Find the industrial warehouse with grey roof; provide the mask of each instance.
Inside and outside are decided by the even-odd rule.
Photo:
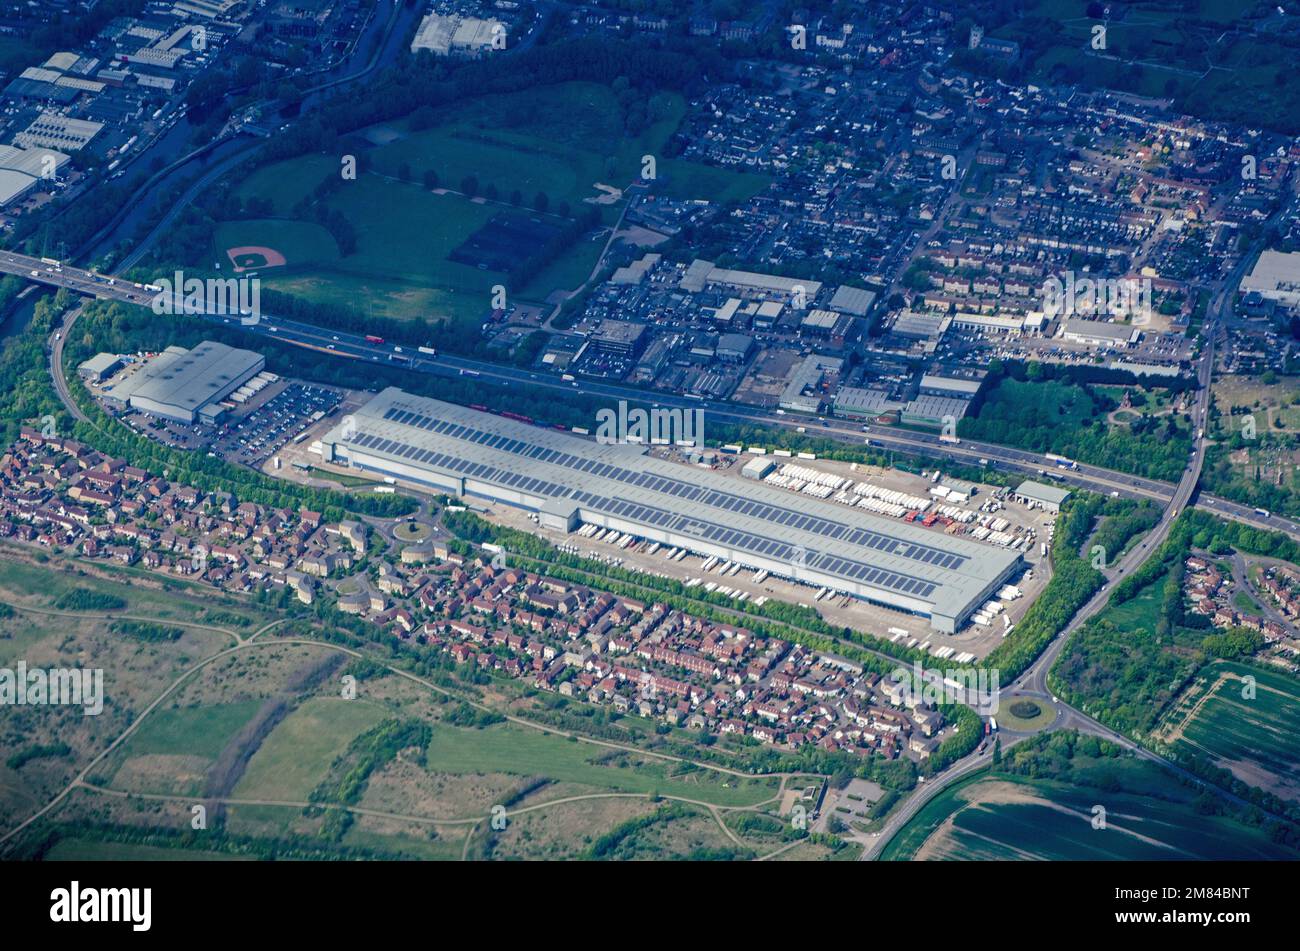
[[[204,341],[189,350],[176,346],[168,348],[106,391],[104,397],[112,404],[186,423],[192,423],[201,410],[223,399],[263,369],[266,359],[256,352],[233,348],[215,341]]]
[[[1018,554],[937,533],[750,482],[741,483],[710,470],[653,458],[640,446],[605,444],[388,388],[321,437],[323,458],[456,494],[478,496],[538,512],[542,525],[571,531],[588,522],[839,591],[928,618],[935,629],[952,633],[1021,566]]]

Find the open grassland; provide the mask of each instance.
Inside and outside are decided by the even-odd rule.
[[[138,792],[201,795],[204,791],[209,770],[227,744],[256,713],[262,702],[255,700],[241,702],[161,709],[152,714],[115,754],[115,768],[111,782],[113,788]]]
[[[44,856],[46,861],[103,861],[108,862],[141,861],[145,862],[166,861],[252,861],[252,856],[192,849],[169,848],[136,843],[92,840],[71,837],[59,839]]]
[[[273,730],[250,760],[246,773],[235,789],[235,799],[305,800],[326,775],[334,761],[355,737],[374,726],[385,716],[383,707],[364,699],[348,700],[331,697],[314,697],[304,702]]]
[[[1179,750],[1203,756],[1221,768],[1228,769],[1240,780],[1290,800],[1300,798],[1300,681],[1288,674],[1230,662],[1218,662],[1204,666],[1161,724],[1159,737]],[[1247,688],[1247,678],[1254,678],[1253,698]]]
[[[83,705],[30,705],[7,707],[0,728],[0,832],[6,831],[42,807],[127,728],[175,679],[200,660],[232,645],[232,630],[254,628],[267,619],[244,606],[235,607],[191,596],[186,588],[173,592],[74,573],[66,563],[53,561],[43,566],[12,560],[0,562],[0,599],[15,609],[0,625],[0,666],[13,669],[21,660],[30,668],[68,668],[102,672],[102,711],[87,716]],[[155,619],[182,632],[175,640],[143,641],[115,630],[115,619],[120,613]],[[242,623],[228,627],[223,622],[232,620]]]
[[[422,181],[425,171],[433,170],[444,187],[457,188],[464,177],[475,176],[482,188],[493,184],[503,197],[517,189],[529,202],[537,191],[545,192],[553,205],[563,201],[576,208],[587,199],[598,196],[597,183],[621,189],[641,177],[644,155],[656,156],[656,190],[670,197],[724,202],[745,199],[767,187],[768,177],[661,157],[663,147],[686,112],[681,96],[669,93],[656,97],[656,120],[636,137],[626,135],[622,106],[609,86],[583,82],[570,82],[454,104],[442,110],[434,128],[412,131],[408,122],[391,126],[397,137],[373,150],[373,167],[379,172],[395,176],[404,164],[411,170],[413,180]],[[607,223],[617,217],[618,204],[606,205]]]
[[[261,272],[267,286],[323,302],[353,305],[366,299],[375,316],[439,318],[472,324],[487,312],[490,287],[503,281],[504,274],[449,260],[450,253],[495,215],[509,211],[512,195],[530,210],[539,192],[547,197],[547,219],[561,224],[603,193],[598,184],[622,190],[641,177],[644,156],[656,156],[655,190],[670,197],[724,202],[744,200],[767,187],[770,178],[661,156],[664,146],[685,113],[682,97],[666,93],[657,97],[654,121],[637,136],[627,136],[623,109],[611,88],[592,83],[570,82],[459,103],[439,109],[430,127],[413,128],[409,120],[378,125],[361,136],[369,168],[322,200],[326,208],[343,216],[356,231],[356,252],[339,257],[332,238],[318,224],[283,219],[325,179],[341,174],[338,156],[308,155],[264,166],[236,186],[236,197],[273,216],[222,223],[212,249],[219,261],[229,246],[267,246],[285,253],[289,267]],[[540,301],[558,288],[573,289],[585,281],[597,263],[605,235],[578,241],[514,292],[519,299]],[[604,226],[616,222],[627,199],[598,204]],[[459,193],[471,177],[477,186],[475,199]],[[426,187],[426,174],[436,174],[436,189]],[[482,197],[494,190],[495,201]]]
[[[443,726],[435,727],[427,758],[429,769],[441,772],[462,773],[493,772],[537,776],[620,791],[661,794],[726,806],[750,806],[776,796],[777,784],[775,780],[743,778],[569,740],[515,725],[503,724],[480,730]]]
[[[160,623],[181,622],[232,631],[249,631],[273,618],[247,602],[214,592],[211,588],[179,579],[164,579],[144,569],[95,563],[91,564],[58,557],[39,562],[30,559],[30,550],[0,544],[0,602],[43,612],[134,615]],[[94,595],[98,600],[77,601],[85,594]]]

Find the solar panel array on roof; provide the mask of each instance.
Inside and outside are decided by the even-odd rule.
[[[754,501],[741,496],[689,484],[683,481],[593,461],[518,439],[512,439],[470,427],[391,407],[382,418],[495,449],[634,485],[655,492],[668,494],[684,501],[695,502],[820,535],[945,568],[958,568],[967,561],[965,557],[829,519],[800,513],[796,510]],[[491,466],[466,464],[455,471],[479,478],[497,478],[495,473],[503,471]],[[404,457],[421,456],[414,447],[402,447],[412,453],[398,452]],[[548,486],[548,490],[526,489],[556,495],[549,487],[555,484],[532,480]],[[358,439],[358,444],[369,449],[366,442]],[[380,451],[393,451],[382,446]],[[424,453],[430,457],[440,454]]]
[[[1003,581],[1020,561],[1016,554],[801,497],[646,455],[643,447],[602,444],[389,388],[356,412],[353,427],[337,427],[322,439],[328,460],[338,447],[352,464],[419,479],[422,468],[476,481],[464,490],[537,509],[551,500],[575,504],[585,520],[613,519],[677,541],[696,540],[698,551],[724,552],[737,560],[819,583],[931,616],[937,626],[954,623],[986,599],[990,586]]]

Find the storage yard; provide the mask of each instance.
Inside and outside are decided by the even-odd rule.
[[[987,515],[990,537],[999,518],[1008,521],[1001,531],[1015,542],[1007,516],[987,511],[963,522],[938,510],[930,526],[871,511],[872,503],[900,503],[852,485],[839,505],[832,496],[845,493],[843,482],[826,501],[801,492],[797,499],[787,487],[741,482],[742,475],[664,461],[632,445],[607,445],[389,388],[321,436],[322,459],[455,494],[516,506],[535,518],[537,526],[579,542],[581,532],[614,531],[630,540],[681,550],[678,562],[690,555],[732,564],[731,576],[746,571],[760,584],[769,579],[797,579],[795,600],[842,598],[861,599],[881,607],[881,617],[908,620],[917,632],[952,633],[976,615],[991,620],[983,609],[1023,572],[1028,529],[1020,530],[1019,548],[986,544],[967,536],[970,524]],[[949,520],[943,531],[934,529],[941,517]],[[911,492],[919,502],[932,497]]]

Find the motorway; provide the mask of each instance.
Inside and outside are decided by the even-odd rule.
[[[509,386],[523,385],[569,392],[576,388],[583,394],[689,409],[705,408],[710,419],[724,423],[753,424],[788,428],[805,427],[809,433],[859,445],[867,439],[878,448],[974,466],[985,460],[990,468],[1036,476],[1048,469],[1058,481],[1104,494],[1149,499],[1166,506],[1177,496],[1179,512],[1188,504],[1196,489],[1185,475],[1179,486],[1079,463],[1077,470],[1055,469],[1038,453],[981,442],[944,442],[936,434],[876,426],[864,437],[861,425],[828,418],[823,422],[802,416],[777,414],[760,408],[737,405],[720,406],[670,394],[650,393],[628,386],[584,380],[581,384],[567,383],[547,374],[442,354],[435,357],[416,353],[411,346],[370,343],[363,335],[331,330],[265,314],[257,324],[241,326],[244,330],[341,358],[390,363],[396,357],[411,361],[392,364],[418,372],[448,376],[472,375],[486,382]],[[54,287],[64,287],[84,295],[146,306],[151,305],[154,293],[121,278],[109,285],[110,278],[65,264],[55,267],[35,257],[0,251],[0,272],[15,274]],[[1280,530],[1300,540],[1300,522],[1276,515],[1262,516],[1250,507],[1202,493],[1197,498],[1197,507],[1255,528]],[[1192,424],[1203,431],[1209,387],[1203,386]],[[212,322],[239,325],[239,316],[208,316]],[[1203,444],[1198,444],[1196,473],[1204,456]],[[1201,376],[1209,372],[1202,360]]]
[[[1142,542],[1105,570],[1108,580],[1005,694],[1006,702],[1029,696],[1054,708],[1057,716],[1048,729],[1077,729],[1106,739],[1195,782],[1196,777],[1050,694],[1047,675],[1071,636],[1108,603],[1111,585],[1132,573],[1168,536],[1176,517],[1193,501],[1204,463],[1212,371],[1223,320],[1248,256],[1207,311],[1206,341],[1198,362],[1198,390],[1191,416],[1195,434],[1190,461],[1177,485],[1082,465],[1072,470],[1055,470],[1053,474],[1069,483],[1096,491],[1158,501],[1164,509],[1160,522]],[[502,385],[518,384],[558,389],[577,386],[581,393],[617,399],[644,400],[649,394],[622,385],[583,382],[580,386],[528,371],[443,355],[422,355],[405,346],[367,341],[363,336],[269,316],[247,324],[237,316],[207,315],[207,319],[341,358],[384,363],[400,358],[410,371],[453,376],[468,375]],[[869,439],[874,446],[965,463],[1036,474],[1047,465],[1036,453],[983,443],[948,443],[929,433],[872,428]],[[132,282],[9,252],[0,252],[0,270],[89,296],[148,307],[155,292]],[[707,407],[711,417],[729,422],[812,428],[821,435],[856,444],[863,437],[859,428],[826,418],[819,426],[808,418],[770,414],[758,408],[716,406],[666,394],[651,395],[659,403],[687,408]],[[861,840],[864,860],[874,859],[894,834],[943,788],[985,766],[987,755],[970,755],[931,779],[894,812],[879,835]],[[1210,496],[1201,496],[1200,507],[1256,528],[1279,529],[1300,539],[1300,524],[1280,517],[1258,515],[1253,509]],[[66,406],[80,417],[62,378],[61,347],[77,315],[71,313],[52,349],[51,371]],[[1217,793],[1241,805],[1243,801],[1222,789]],[[1007,734],[1006,746],[1025,736]]]
[[[1025,697],[1054,710],[1055,718],[1044,730],[1070,729],[1098,736],[1197,785],[1206,785],[1198,777],[1056,697],[1048,681],[1050,672],[1072,635],[1104,608],[1111,598],[1111,586],[1133,573],[1166,540],[1179,513],[1191,502],[1203,469],[1206,444],[1205,435],[1215,357],[1230,312],[1234,292],[1254,255],[1245,254],[1207,309],[1204,345],[1197,366],[1198,390],[1191,416],[1195,434],[1191,458],[1178,484],[1171,489],[1161,482],[1167,492],[1161,519],[1141,543],[1129,550],[1119,561],[1105,567],[1106,582],[1055,637],[1009,689],[1003,689],[999,701],[1007,705]],[[931,779],[895,810],[877,836],[856,838],[864,846],[862,860],[875,860],[890,840],[931,800],[951,784],[985,767],[990,757],[977,753],[958,761]],[[1202,506],[1232,518],[1232,509],[1245,509],[1220,499],[1202,498]],[[1217,794],[1243,808],[1251,804],[1224,789],[1214,787]],[[1007,732],[1003,733],[1004,749],[1032,734]],[[1269,527],[1295,524],[1283,519],[1270,518]],[[1252,524],[1263,522],[1262,518],[1241,519]]]

